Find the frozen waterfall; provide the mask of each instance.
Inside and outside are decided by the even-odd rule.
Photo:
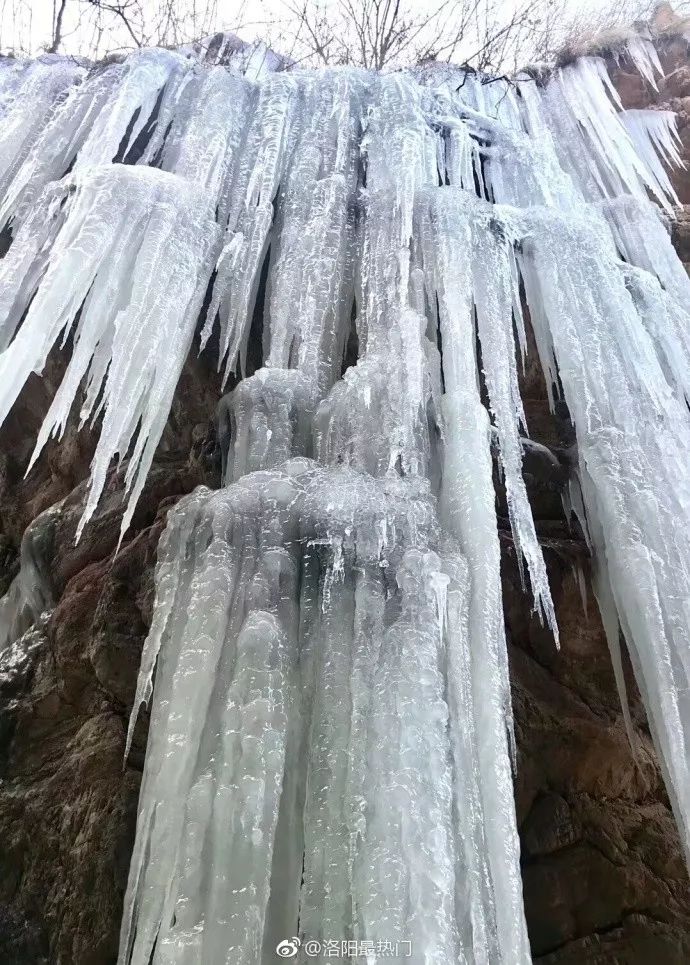
[[[151,723],[121,935],[120,965],[240,965],[275,962],[280,944],[299,961],[326,960],[335,942],[344,961],[514,965],[531,960],[522,903],[511,766],[513,737],[491,449],[503,477],[514,543],[535,609],[559,639],[547,575],[521,469],[527,424],[517,381],[531,324],[552,403],[563,398],[576,428],[579,464],[570,488],[595,558],[595,586],[623,696],[618,627],[623,628],[685,846],[690,855],[690,287],[662,220],[677,202],[666,167],[680,162],[672,114],[622,109],[602,59],[585,57],[544,77],[489,78],[439,64],[382,76],[353,69],[293,70],[264,48],[227,45],[227,63],[199,59],[198,50],[146,50],[98,67],[52,56],[0,65],[0,221],[12,243],[0,264],[0,423],[54,347],[71,339],[69,362],[37,441],[34,460],[49,437],[62,432],[74,404],[99,433],[82,527],[95,511],[114,457],[126,467],[126,531],[166,423],[178,378],[194,340],[214,350],[225,377],[242,376],[218,405],[224,486],[197,490],[176,504],[159,546],[153,623],[144,648],[129,739],[141,704],[151,700]],[[0,606],[0,642],[42,606],[26,569]],[[624,53],[650,83],[661,69],[651,42],[638,36]],[[263,366],[248,375],[250,332],[259,319]]]

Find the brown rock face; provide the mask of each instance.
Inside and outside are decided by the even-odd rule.
[[[22,478],[32,441],[49,401],[38,380],[25,390],[12,417],[0,433],[0,452],[4,453],[0,489],[1,578],[7,585],[17,567],[16,559],[22,532],[33,516],[62,499],[46,561],[56,607],[0,659],[0,888],[0,961],[8,964],[106,965],[116,959],[122,902],[134,832],[139,781],[146,739],[146,719],[139,726],[132,755],[124,767],[124,742],[141,650],[151,616],[156,548],[169,506],[200,483],[219,485],[219,471],[213,456],[212,415],[219,390],[215,375],[193,357],[185,370],[161,448],[136,513],[136,521],[115,556],[122,512],[120,479],[114,474],[100,509],[75,547],[74,536],[83,505],[86,478],[92,443],[69,426],[63,444],[51,446],[27,480]]]
[[[554,505],[533,483],[531,497],[545,549],[561,640],[561,650],[530,613],[521,587],[512,545],[506,538],[503,573],[504,603],[508,633],[518,756],[515,792],[522,853],[523,887],[527,919],[534,960],[548,965],[680,963],[690,960],[690,883],[642,706],[630,666],[626,667],[626,681],[636,740],[634,759],[627,739],[606,640],[589,581],[586,547],[561,516],[554,518]],[[523,383],[527,413],[541,411],[543,420],[531,420],[537,437],[548,420],[538,377]],[[583,595],[577,571],[581,566],[585,574]],[[553,436],[543,440],[553,446]]]
[[[51,443],[28,478],[22,479],[37,431],[62,370],[61,359],[52,359],[44,380],[32,379],[0,436],[0,593],[16,574],[21,536],[38,514],[62,500],[45,553],[55,608],[0,659],[0,958],[2,965],[108,965],[115,961],[122,902],[131,850],[147,722],[143,714],[129,761],[123,766],[124,739],[141,649],[151,617],[156,546],[170,505],[198,484],[219,485],[218,462],[214,455],[213,413],[220,394],[217,378],[203,360],[189,358],[159,453],[124,544],[115,555],[121,516],[120,479],[114,473],[99,510],[76,547],[74,538],[94,441],[70,425],[61,444]],[[522,385],[531,436],[557,454],[555,460],[537,449],[526,452],[525,467],[539,530],[546,552],[561,636],[561,650],[530,613],[530,598],[522,592],[507,522],[501,517],[506,621],[509,639],[518,753],[515,793],[521,838],[524,894],[533,955],[543,965],[684,963],[690,961],[690,885],[643,711],[630,671],[628,684],[636,738],[636,761],[628,745],[605,638],[589,582],[587,550],[575,523],[571,530],[563,517],[559,492],[574,442],[566,413],[549,414],[541,373],[531,362]],[[681,135],[690,160],[690,62],[685,41],[671,40],[662,52],[668,76],[657,94],[621,65],[615,75],[627,106],[667,105],[681,112]],[[680,218],[673,235],[682,259],[690,263],[690,221]],[[690,201],[690,174],[682,172],[676,183],[684,201]],[[577,578],[584,573],[586,613]]]

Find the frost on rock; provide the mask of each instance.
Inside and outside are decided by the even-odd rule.
[[[187,495],[171,513],[159,547],[153,622],[143,652],[128,747],[140,705],[151,700],[151,724],[122,929],[121,965],[271,962],[286,936],[321,942],[367,942],[366,965],[396,958],[376,943],[403,942],[397,960],[513,965],[530,961],[521,890],[511,765],[514,742],[502,600],[492,448],[504,483],[514,544],[535,608],[558,637],[546,569],[522,474],[523,453],[531,447],[517,380],[532,327],[552,406],[563,394],[576,429],[579,461],[565,506],[579,516],[595,557],[595,584],[628,726],[618,629],[625,633],[686,846],[690,845],[689,574],[690,284],[664,226],[676,200],[667,168],[680,162],[673,117],[663,112],[623,111],[602,59],[585,57],[544,77],[490,78],[438,63],[384,76],[353,69],[295,70],[266,48],[222,33],[178,51],[149,50],[99,68],[54,58],[0,66],[0,221],[12,236],[0,269],[0,423],[30,376],[60,344],[71,346],[65,374],[37,440],[35,459],[51,433],[62,433],[73,404],[100,431],[82,526],[94,511],[113,457],[126,465],[126,530],[165,425],[178,378],[196,333],[234,387],[217,406],[224,486]],[[50,602],[29,561],[0,605],[0,639],[11,639]],[[626,54],[650,83],[661,69],[649,39],[639,36]]]

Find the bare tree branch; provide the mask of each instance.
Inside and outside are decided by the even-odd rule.
[[[62,40],[62,27],[63,19],[67,3],[67,0],[61,0],[58,7],[55,0],[53,0],[53,21],[52,42],[47,52],[55,53],[59,50]]]
[[[246,40],[262,39],[298,65],[353,65],[367,69],[388,70],[432,60],[465,64],[480,71],[501,74],[535,61],[556,62],[559,51],[591,49],[612,28],[649,15],[655,0],[605,0],[593,9],[578,7],[575,0],[275,0],[266,19],[243,24],[246,0],[237,0],[232,23],[218,24],[219,0],[53,0],[52,34],[43,40],[42,48],[54,52],[61,50],[94,57],[119,50],[129,50],[152,45],[175,47],[202,40],[224,29],[242,30]],[[37,51],[32,32],[32,0],[0,0],[4,48],[26,53]],[[250,26],[257,32],[246,36]]]

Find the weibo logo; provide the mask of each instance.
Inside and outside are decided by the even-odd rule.
[[[299,938],[296,936],[291,938],[282,940],[276,947],[276,953],[282,958],[291,958],[296,956],[301,943]]]

